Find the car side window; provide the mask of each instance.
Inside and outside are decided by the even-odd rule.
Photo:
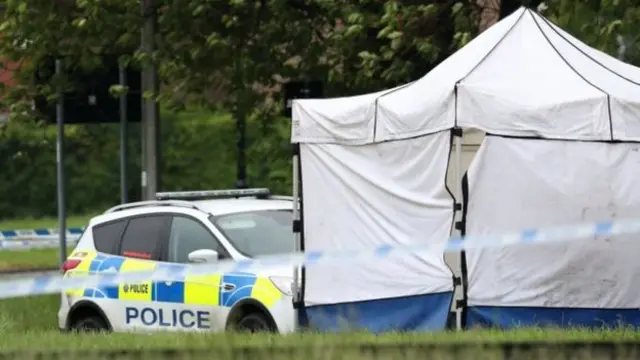
[[[125,230],[120,247],[120,255],[123,256],[161,261],[163,245],[171,218],[171,215],[162,214],[158,215],[143,216],[130,218]]]
[[[227,253],[216,238],[202,223],[195,219],[183,216],[174,216],[172,221],[170,234],[169,236],[168,261],[179,263],[189,263],[188,254],[194,251],[204,249],[210,249],[218,252],[220,258],[224,258],[228,257]]]
[[[127,222],[127,219],[120,220],[99,225],[93,227],[92,233],[93,233],[94,244],[97,251],[109,254],[116,254],[118,246]]]

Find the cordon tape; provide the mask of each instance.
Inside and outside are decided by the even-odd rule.
[[[27,230],[0,230],[0,240],[24,239],[25,238],[35,238],[57,236],[59,235],[59,231],[56,229],[31,229]],[[82,228],[68,228],[66,232],[68,237],[78,237],[83,233],[84,229]]]
[[[554,243],[582,240],[596,240],[618,235],[640,233],[640,220],[622,220],[571,226],[567,226],[532,229],[498,235],[489,235],[458,237],[451,237],[446,243],[412,245],[408,246],[384,245],[375,248],[335,252],[318,252],[294,253],[261,257],[248,260],[236,261],[229,260],[206,264],[175,264],[159,263],[153,271],[146,271],[119,273],[102,272],[82,277],[64,277],[60,275],[44,275],[4,281],[0,281],[0,298],[9,298],[57,293],[82,288],[93,288],[148,281],[183,281],[187,275],[204,275],[221,272],[244,272],[261,269],[278,267],[311,266],[317,264],[327,264],[345,261],[353,262],[361,260],[383,258],[400,255],[416,255],[429,252],[441,254],[448,252],[515,245]]]
[[[27,230],[0,230],[0,251],[13,250],[24,251],[36,248],[50,248],[59,246],[59,231],[56,229],[31,229]],[[69,228],[66,232],[66,241],[68,245],[74,245],[78,240],[84,230],[83,228]]]

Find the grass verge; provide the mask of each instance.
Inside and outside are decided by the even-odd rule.
[[[0,347],[3,352],[31,350],[37,343],[37,351],[117,350],[122,349],[132,350],[175,349],[213,349],[252,348],[266,349],[291,348],[304,350],[308,354],[325,351],[327,356],[336,347],[351,349],[360,346],[386,346],[403,348],[407,350],[417,346],[449,346],[454,345],[477,346],[497,345],[502,343],[543,342],[563,343],[577,341],[594,343],[606,341],[625,342],[636,342],[640,340],[640,333],[629,330],[592,331],[584,330],[554,330],[528,329],[509,331],[485,330],[473,330],[465,332],[431,333],[394,333],[379,335],[360,333],[327,334],[311,333],[284,335],[256,334],[248,335],[227,333],[211,334],[183,333],[125,334],[90,335],[66,334],[50,330],[30,331],[16,331],[8,327],[1,327],[0,332]]]
[[[23,334],[27,332],[38,333],[46,333],[57,329],[57,321],[56,317],[60,303],[60,294],[14,298],[0,300],[0,334],[0,338],[7,334]],[[0,344],[0,349],[5,348]],[[0,343],[4,342],[0,339]]]
[[[44,248],[25,251],[0,251],[0,273],[5,272],[33,270],[47,270],[57,268],[59,264],[59,252],[58,248]],[[42,219],[17,219],[0,221],[0,230],[18,230],[27,229],[57,228],[58,224],[57,219],[53,218],[46,218]],[[85,227],[92,215],[85,215],[81,216],[72,216],[67,219],[67,227]]]
[[[314,333],[303,333],[287,335],[273,335],[267,334],[249,335],[225,333],[214,334],[192,333],[174,333],[162,332],[151,335],[143,334],[120,333],[101,335],[65,334],[59,332],[57,328],[57,313],[60,303],[60,295],[52,295],[0,300],[0,347],[2,351],[21,351],[33,349],[33,344],[37,344],[37,351],[108,350],[129,349],[133,350],[156,349],[204,349],[242,347],[285,347],[306,348],[312,351],[317,348],[329,348],[338,346],[379,345],[389,345],[406,344],[407,348],[417,345],[494,344],[520,342],[601,342],[605,341],[626,342],[632,341],[640,343],[640,331],[625,328],[596,330],[526,329],[508,331],[492,330],[471,330],[463,332],[411,333],[391,333],[379,335],[363,333],[322,334]]]
[[[58,226],[58,222],[57,218],[52,218],[32,219],[26,218],[28,219],[9,219],[0,221],[0,230],[12,230],[52,228],[56,229]],[[93,215],[84,215],[80,216],[69,216],[67,219],[67,227],[84,227]]]
[[[16,251],[0,251],[0,273],[5,272],[37,270],[48,270],[58,268],[59,264],[59,248],[43,248],[41,249],[33,249],[26,251],[14,250]],[[72,249],[68,249],[67,255],[69,255]]]
[[[138,353],[125,353],[116,355],[117,359],[205,359],[214,354],[216,359],[267,359],[271,360],[326,359],[362,360],[381,359],[421,360],[426,359],[505,359],[538,360],[579,358],[595,360],[603,359],[640,359],[622,345],[636,343],[632,350],[640,347],[640,333],[631,329],[596,330],[523,329],[510,331],[488,330],[472,330],[464,332],[420,333],[391,333],[379,335],[364,333],[346,333],[336,334],[302,333],[289,335],[214,333],[122,333],[97,335],[62,333],[58,331],[56,316],[60,299],[59,295],[53,295],[4,300],[0,302],[0,354],[14,353],[14,359],[43,359],[34,352],[43,353],[58,352],[58,358],[75,359],[90,359],[113,358],[118,351],[138,351]],[[614,342],[627,352],[614,358],[588,348],[576,347],[575,342],[585,342],[596,348],[598,343]],[[504,344],[533,343],[539,346],[509,347],[509,357],[505,353]],[[568,348],[549,347],[559,344],[568,344]],[[103,350],[109,353],[100,355]]]

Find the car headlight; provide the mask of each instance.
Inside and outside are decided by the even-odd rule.
[[[269,277],[270,280],[279,291],[286,295],[291,296],[292,296],[293,292],[292,290],[293,280],[291,277],[275,276],[271,276],[273,277]]]

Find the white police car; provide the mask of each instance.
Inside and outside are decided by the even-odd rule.
[[[258,256],[293,252],[295,245],[292,223],[293,202],[291,198],[270,195],[268,189],[235,190],[159,193],[156,201],[144,201],[117,206],[94,218],[89,222],[76,247],[63,266],[64,276],[85,276],[99,272],[119,272],[149,270],[162,266],[195,262],[215,262],[221,259],[239,260]],[[295,319],[292,298],[293,268],[271,269],[256,273],[222,273],[186,278],[180,282],[146,282],[109,287],[77,289],[63,293],[58,318],[59,328],[65,330],[142,331],[216,331],[229,329],[288,332],[295,331]]]

